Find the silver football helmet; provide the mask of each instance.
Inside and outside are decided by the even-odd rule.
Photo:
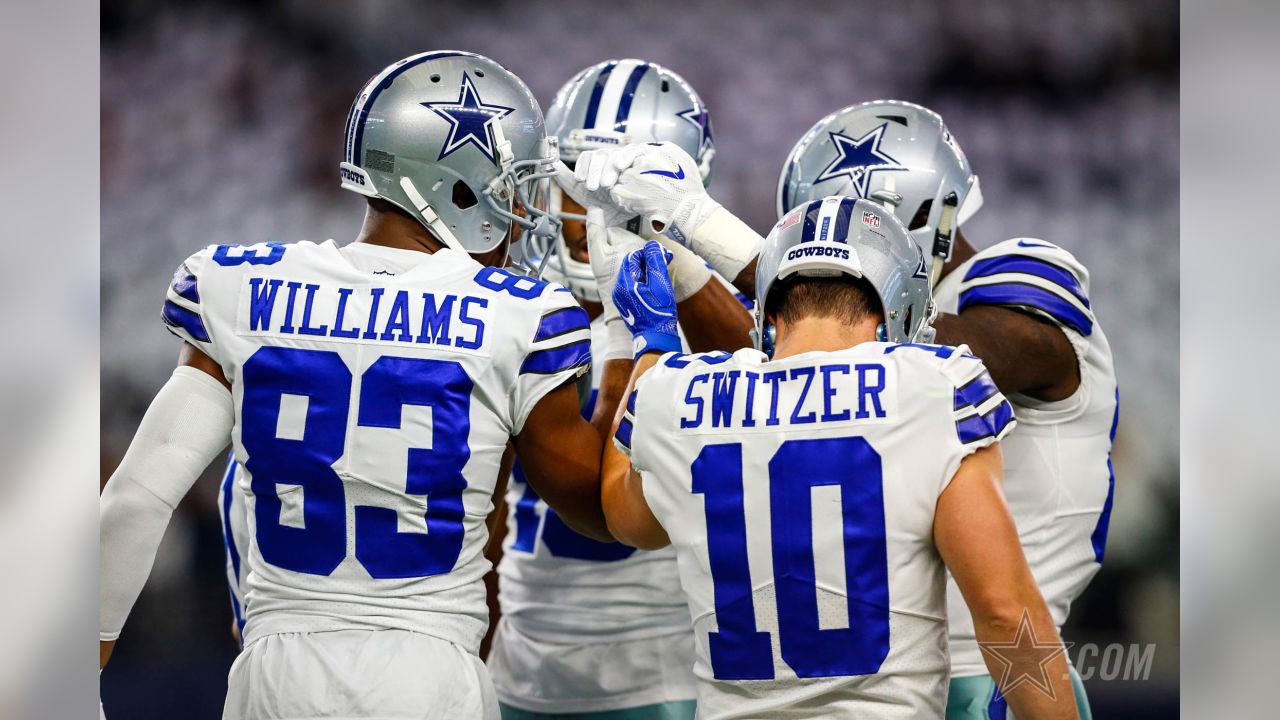
[[[935,312],[923,253],[891,210],[875,201],[837,196],[807,202],[784,215],[765,239],[759,256],[756,274],[756,342],[759,349],[771,348],[773,331],[766,314],[769,292],[777,282],[795,275],[814,277],[836,277],[843,275],[866,279],[878,295],[885,312],[884,322],[878,328],[878,339],[890,342],[926,342],[932,340],[931,325]]]
[[[963,152],[937,113],[916,104],[893,100],[879,100],[848,107],[826,116],[810,129],[792,149],[780,175],[777,193],[778,216],[804,203],[834,194],[876,199],[894,206],[894,211],[923,250],[935,281],[950,253],[955,230],[982,206],[980,185]],[[922,224],[917,216],[926,216]]]
[[[547,113],[548,132],[557,139],[561,160],[572,167],[582,152],[593,149],[624,146],[632,143],[669,141],[677,145],[697,161],[705,184],[710,180],[715,152],[710,116],[706,107],[694,89],[679,75],[658,64],[634,59],[604,61],[579,72],[558,91]],[[583,299],[599,302],[599,294],[589,264],[574,260],[566,249],[562,234],[555,238],[556,250],[546,272]],[[584,216],[561,211],[561,190],[555,185],[551,190],[551,209],[559,218],[586,221]],[[543,248],[541,255],[546,256],[550,248]]]
[[[513,223],[523,227],[525,238],[556,235],[559,223],[535,198],[544,196],[553,176],[554,140],[547,137],[539,104],[519,78],[488,57],[460,51],[434,51],[411,56],[386,67],[366,84],[353,103],[346,126],[345,158],[340,167],[342,187],[365,196],[383,198],[422,222],[446,247],[473,254],[485,253],[511,240]]]

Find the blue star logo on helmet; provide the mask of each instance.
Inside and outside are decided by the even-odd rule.
[[[829,133],[838,155],[814,181],[815,185],[824,181],[846,176],[859,197],[867,198],[869,183],[874,173],[881,171],[899,171],[909,169],[899,164],[896,160],[880,149],[880,143],[888,123],[884,123],[856,140],[834,130]]]
[[[496,167],[496,143],[493,124],[513,112],[514,108],[483,102],[470,76],[464,71],[457,101],[424,102],[420,104],[452,124],[450,132],[444,143],[437,159],[441,160],[468,144],[475,145]]]
[[[699,130],[699,155],[704,154],[708,148],[713,147],[713,142],[710,116],[705,107],[698,103],[692,108],[676,113],[677,116],[693,124]]]

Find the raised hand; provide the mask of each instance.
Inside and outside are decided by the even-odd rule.
[[[676,302],[673,288],[666,267],[670,255],[658,242],[650,241],[641,248],[626,255],[622,262],[612,296],[620,316],[632,334],[634,354],[637,358],[647,352],[680,351],[681,345],[677,329]]]

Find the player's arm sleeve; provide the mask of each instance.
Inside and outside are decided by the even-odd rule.
[[[545,290],[540,298],[542,305],[540,317],[519,368],[512,400],[513,436],[520,433],[530,412],[542,397],[565,384],[576,380],[590,371],[591,361],[590,322],[587,314],[568,290],[552,285]]]
[[[974,305],[991,305],[1009,307],[1041,317],[1062,328],[1075,345],[1077,338],[1086,338],[1092,334],[1095,321],[1088,294],[1089,278],[1087,269],[1067,251],[1055,245],[1038,240],[1019,239],[1007,241],[993,249],[991,255],[973,262],[963,277],[960,287],[957,308],[958,313]]]
[[[626,400],[626,404],[612,438],[615,448],[628,457],[635,471],[640,472],[647,470],[650,466],[647,462],[647,449],[643,437],[652,433],[656,429],[649,426],[661,415],[657,412],[659,408],[650,407],[641,420],[637,421],[642,398],[650,398],[660,391],[660,378],[670,370],[664,363],[671,358],[684,358],[690,356],[679,353],[666,353],[650,368],[637,378]],[[638,421],[643,430],[637,433]]]
[[[948,483],[962,460],[979,449],[996,444],[1015,428],[1016,420],[1012,406],[997,387],[981,360],[969,353],[967,347],[961,345],[942,363],[942,372],[951,391],[951,419],[954,426],[954,438],[958,446],[946,476]]]
[[[164,325],[173,334],[196,347],[211,358],[217,358],[210,324],[207,320],[201,294],[202,287],[201,278],[209,269],[210,250],[206,249],[192,255],[176,269],[166,295],[161,314]]]
[[[100,641],[116,640],[132,607],[145,584],[173,510],[206,467],[227,446],[235,417],[231,392],[211,376],[193,367],[178,367],[150,405],[125,456],[103,490],[100,500],[100,568],[101,574]]]

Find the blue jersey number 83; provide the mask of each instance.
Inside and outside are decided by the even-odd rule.
[[[243,365],[242,439],[254,497],[257,540],[262,557],[272,565],[297,572],[329,576],[347,556],[346,500],[343,482],[332,466],[345,452],[347,426],[351,410],[353,375],[337,352],[299,348],[262,347]],[[363,372],[356,413],[359,427],[398,428],[404,404],[431,407],[433,435],[430,448],[409,448],[405,493],[426,497],[426,533],[399,533],[395,509],[374,506],[354,506],[355,556],[373,578],[425,577],[450,572],[458,559],[464,539],[463,468],[471,453],[468,445],[472,382],[460,364],[454,361],[383,356]],[[307,398],[305,429],[301,440],[276,436],[282,399],[285,394]],[[300,486],[303,493],[303,528],[281,524],[277,484]]]

